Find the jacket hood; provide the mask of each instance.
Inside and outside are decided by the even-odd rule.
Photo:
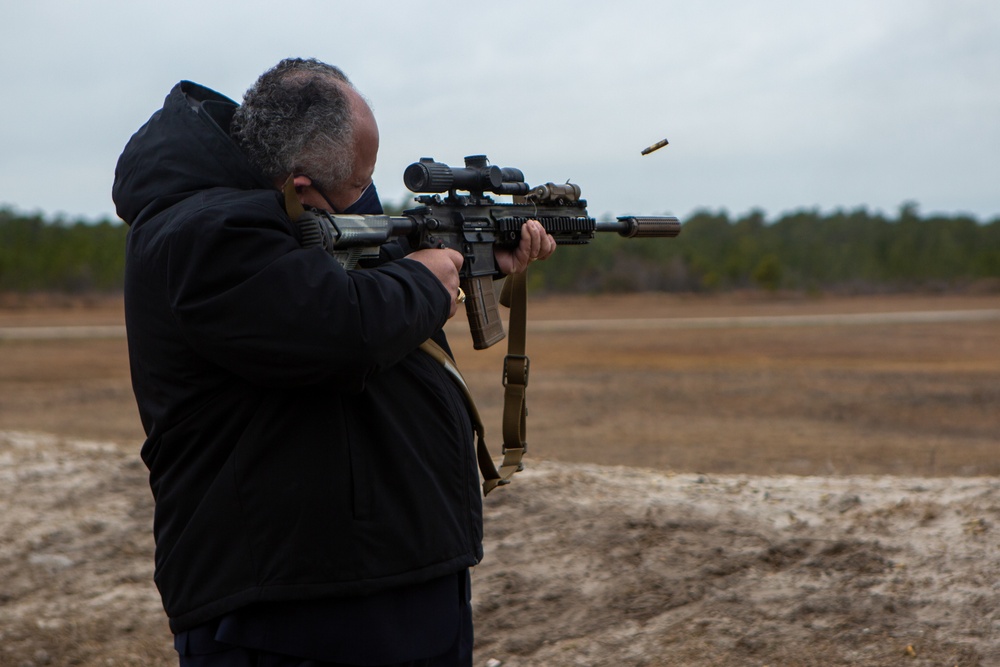
[[[273,185],[250,164],[228,135],[229,124],[238,105],[232,100],[212,90],[189,81],[181,81],[166,96],[163,106],[131,137],[117,163],[112,195],[119,217],[131,226],[140,215],[150,216],[197,192],[216,187],[244,189],[273,189]]]

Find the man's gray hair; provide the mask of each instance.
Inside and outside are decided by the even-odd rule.
[[[232,120],[230,134],[252,164],[273,182],[291,175],[306,174],[322,189],[333,188],[350,176],[355,159],[353,138],[354,120],[349,92],[354,87],[340,69],[314,59],[284,59],[262,75],[246,93]]]

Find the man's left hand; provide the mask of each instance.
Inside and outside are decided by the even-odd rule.
[[[526,270],[532,261],[547,259],[555,251],[556,245],[555,239],[547,233],[541,223],[532,219],[527,222],[522,226],[520,243],[517,247],[510,249],[495,248],[495,256],[498,267],[504,274],[520,273]]]

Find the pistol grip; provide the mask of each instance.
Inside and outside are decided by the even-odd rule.
[[[466,295],[465,305],[471,333],[473,339],[474,349],[479,350],[487,348],[502,340],[505,336],[491,275],[466,278],[461,279],[461,286]]]

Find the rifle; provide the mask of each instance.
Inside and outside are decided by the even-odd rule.
[[[284,186],[286,210],[299,227],[303,247],[322,247],[349,270],[363,261],[378,258],[382,244],[404,237],[412,248],[451,248],[463,253],[464,262],[460,272],[460,286],[467,296],[465,303],[475,350],[487,349],[505,337],[492,281],[502,275],[495,264],[494,246],[514,247],[519,243],[521,226],[530,219],[538,220],[559,245],[586,245],[597,232],[615,232],[626,238],[675,237],[681,232],[678,218],[624,216],[610,222],[598,222],[588,216],[579,186],[571,183],[529,186],[520,170],[490,165],[485,155],[465,157],[465,166],[456,169],[427,157],[407,167],[402,178],[421,206],[403,211],[401,216],[332,214],[322,210],[303,208],[297,199],[291,177]],[[511,334],[504,363],[503,459],[498,469],[484,442],[484,428],[473,397],[450,355],[430,339],[420,348],[441,363],[461,388],[478,438],[477,457],[483,477],[484,494],[509,482],[512,475],[523,468],[522,459],[527,447],[525,391],[528,379],[528,359],[525,353],[525,280],[523,272],[508,277],[500,301],[511,308]],[[511,195],[512,203],[497,203],[489,194]]]
[[[514,247],[519,243],[521,226],[530,219],[538,220],[559,246],[588,244],[596,232],[615,232],[626,238],[675,237],[681,232],[677,217],[622,216],[615,221],[600,222],[588,216],[580,187],[568,182],[530,187],[519,169],[490,165],[485,155],[466,156],[464,168],[454,168],[427,157],[405,168],[403,181],[421,206],[404,211],[401,216],[333,214],[313,209],[302,212],[296,201],[291,204],[286,185],[286,206],[301,230],[303,246],[322,246],[349,270],[363,260],[377,258],[380,245],[403,236],[413,248],[453,248],[465,256],[459,276],[475,350],[487,349],[505,337],[492,282],[501,275],[494,261],[494,246]],[[486,193],[512,196],[512,203],[498,203]]]

